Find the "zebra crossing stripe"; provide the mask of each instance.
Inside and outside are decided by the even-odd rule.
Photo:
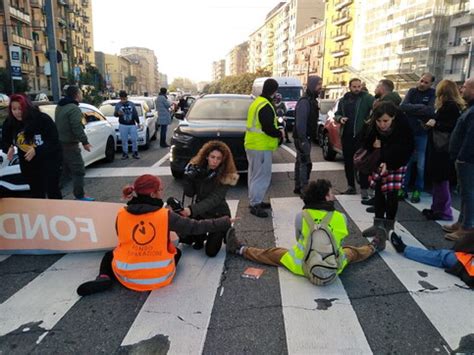
[[[183,248],[183,253],[177,268],[177,273],[171,285],[164,288],[153,291],[145,302],[130,329],[122,342],[122,346],[132,345],[159,335],[167,337],[170,345],[168,354],[180,354],[201,353],[203,348],[214,302],[223,270],[225,258],[225,252],[224,247],[215,258],[209,258],[205,255],[203,250],[197,251],[188,246]],[[232,216],[236,215],[239,200],[228,201]]]
[[[380,253],[381,257],[398,278],[427,317],[453,350],[457,347],[462,337],[471,333],[474,328],[474,317],[466,316],[466,311],[474,308],[474,299],[469,291],[457,286],[461,281],[457,278],[444,272],[441,268],[432,267],[405,258],[396,252],[388,241],[386,250]],[[336,198],[357,226],[361,230],[371,225],[373,215],[365,212],[360,203],[360,196],[340,195]],[[423,248],[425,247],[405,228],[398,222],[395,229],[407,245]],[[421,279],[419,273],[420,269],[426,273],[427,277]],[[433,285],[436,289],[431,290],[422,285]]]
[[[432,199],[432,195],[426,193],[422,193],[420,197],[420,202],[418,203],[413,203],[408,199],[406,199],[406,202],[421,212],[424,209],[430,209],[431,207]],[[453,220],[457,222],[460,212],[454,208],[452,208],[453,216]],[[446,225],[451,224],[454,222],[452,221],[447,221],[438,220],[434,221],[441,225]]]
[[[95,278],[103,253],[83,253],[79,254],[67,254],[7,300],[0,305],[0,337],[26,324],[34,322],[40,322],[39,327],[49,330],[59,321],[80,298],[76,293],[77,286],[83,282]]]
[[[279,276],[282,299],[282,305],[288,349],[289,354],[309,354],[314,352],[331,354],[338,353],[344,353],[365,354],[372,352],[342,283],[339,279],[334,283],[326,287],[317,287],[313,285],[305,278],[294,275],[284,268],[279,268]],[[273,221],[276,244],[280,247],[290,248],[296,241],[294,233],[294,215],[304,207],[301,198],[271,198],[273,213]],[[344,329],[344,337],[340,335],[335,329]]]
[[[0,255],[0,262],[1,262],[7,259],[10,255]]]

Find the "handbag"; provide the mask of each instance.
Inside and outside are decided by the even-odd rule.
[[[364,148],[359,148],[355,153],[353,158],[354,164],[355,169],[364,174],[370,174],[376,170],[379,164],[381,153],[379,148],[374,149],[370,151]]]
[[[432,129],[433,146],[436,151],[441,152],[448,152],[450,136],[450,132],[445,132],[437,130],[434,129],[433,131]]]

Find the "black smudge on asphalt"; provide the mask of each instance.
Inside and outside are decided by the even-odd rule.
[[[336,300],[338,300],[338,298],[325,299],[321,298],[322,299],[317,299],[313,300],[317,303],[317,310],[326,310],[332,306],[332,302],[333,302]]]

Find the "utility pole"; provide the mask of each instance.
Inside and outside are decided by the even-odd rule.
[[[59,101],[60,97],[60,82],[59,77],[57,56],[56,39],[54,14],[53,5],[53,0],[45,0],[46,24],[46,29],[48,40],[48,50],[51,73],[51,84],[53,99],[55,101]]]
[[[467,62],[467,69],[465,79],[467,79],[471,77],[472,62],[473,52],[474,48],[473,47],[474,38],[473,37],[469,37],[469,48]]]

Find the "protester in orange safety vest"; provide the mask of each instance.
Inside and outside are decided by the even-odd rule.
[[[77,293],[82,296],[104,291],[110,288],[116,279],[124,286],[135,291],[148,291],[163,287],[171,283],[175,274],[176,266],[181,255],[180,251],[170,240],[170,231],[174,231],[180,235],[199,235],[208,232],[218,232],[231,230],[231,219],[227,216],[214,219],[195,220],[183,217],[168,209],[163,207],[162,195],[163,185],[160,179],[151,175],[142,175],[135,180],[135,184],[123,187],[123,197],[129,200],[126,207],[122,208],[118,213],[116,221],[116,229],[118,237],[118,244],[114,251],[110,251],[105,254],[101,262],[99,275],[95,280],[84,283],[78,287]]]
[[[408,246],[402,241],[402,238],[394,233],[391,236],[391,241],[397,252],[401,253],[408,258],[426,264],[443,268],[449,273],[460,277],[469,287],[474,289],[474,237],[470,236],[466,236],[455,242],[452,250],[445,249],[431,250]]]

